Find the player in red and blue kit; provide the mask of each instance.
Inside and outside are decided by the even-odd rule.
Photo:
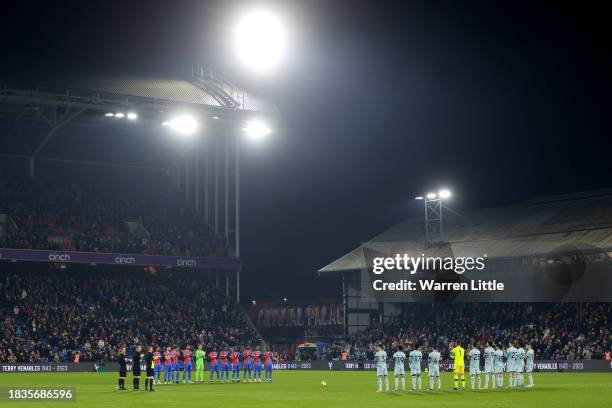
[[[253,350],[253,355],[254,381],[257,382],[261,382],[261,371],[262,367],[261,362],[262,352],[260,351],[258,345],[255,350],[254,352]]]
[[[180,365],[179,361],[180,353],[177,347],[176,347],[172,350],[171,354],[172,358],[172,374],[175,385],[180,383],[179,376],[180,378]]]
[[[186,345],[185,349],[183,351],[183,383],[187,383],[185,382],[191,383],[192,369],[192,353],[189,345]]]
[[[272,382],[272,363],[273,357],[271,352],[266,350],[263,354],[264,363],[265,377],[265,381],[268,382]]]
[[[219,381],[219,372],[218,357],[217,352],[213,351],[209,353],[210,363],[211,361],[210,370],[210,380],[209,380],[212,384],[213,380],[213,373],[216,373],[216,379],[218,383]]]
[[[162,355],[158,346],[153,354],[154,364],[154,380],[157,384],[161,384],[162,361]]]
[[[171,351],[170,347],[167,347],[167,348],[163,355],[164,359],[164,384],[167,384],[168,382],[172,382],[172,376]]]
[[[244,349],[243,349],[242,353],[243,363],[242,370],[243,368],[243,381],[247,383],[247,371],[248,373],[248,382],[252,382],[251,378],[252,366],[251,350],[248,347]]]
[[[221,370],[221,381],[224,382],[230,382],[229,373],[228,355],[227,351],[223,350],[222,352],[221,350],[219,357],[220,357],[221,367],[220,372]]]
[[[236,382],[236,383],[240,382],[240,363],[239,359],[240,357],[240,353],[236,351],[232,351],[230,355],[232,374],[232,382]]]

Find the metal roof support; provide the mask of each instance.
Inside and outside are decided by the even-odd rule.
[[[74,110],[68,109],[64,115],[58,120],[54,121],[54,124],[35,150],[32,155],[34,158],[38,156],[42,150],[57,132],[64,126],[79,115],[85,110],[81,109]]]

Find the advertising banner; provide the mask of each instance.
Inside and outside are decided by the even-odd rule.
[[[129,254],[88,252],[17,249],[0,248],[0,260],[7,260],[68,263],[98,264],[119,265],[152,266],[167,267],[198,268],[239,269],[241,264],[239,258],[209,257],[188,257],[161,255]]]
[[[92,363],[81,363],[77,364],[69,363],[0,363],[0,373],[51,373],[68,372],[116,372],[120,369],[117,363],[110,363],[103,365]],[[376,371],[376,364],[371,361],[331,361],[319,360],[317,361],[281,361],[273,364],[274,370],[300,370],[323,371]],[[534,367],[534,372],[607,372],[612,373],[612,360],[578,360],[566,361],[536,360]],[[452,364],[441,364],[442,369],[446,371],[452,370]],[[389,369],[393,370],[393,363],[389,363]],[[128,365],[128,372],[133,368]],[[204,369],[209,370],[208,363]],[[141,366],[144,373],[145,366]],[[426,368],[425,362],[422,368]]]

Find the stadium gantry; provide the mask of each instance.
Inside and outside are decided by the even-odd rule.
[[[15,133],[0,140],[0,156],[6,162],[23,163],[24,170],[34,179],[42,162],[55,162],[85,166],[101,166],[127,169],[141,169],[166,173],[174,186],[217,233],[223,234],[233,249],[236,262],[219,264],[220,268],[232,269],[237,302],[240,297],[240,140],[246,122],[257,120],[272,124],[278,120],[278,110],[272,102],[243,90],[220,75],[201,65],[193,65],[190,79],[169,79],[98,77],[71,77],[67,79],[52,77],[39,80],[0,81],[0,120],[8,122],[8,127]],[[168,136],[169,130],[162,127],[178,115],[187,115],[200,125],[193,135],[180,144]],[[230,272],[226,276],[226,289],[230,290]],[[126,139],[137,140],[140,144],[125,144]],[[150,142],[160,136],[161,143]],[[3,259],[10,259],[5,252]]]

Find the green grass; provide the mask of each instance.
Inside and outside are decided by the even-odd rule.
[[[376,406],[392,408],[396,406],[467,407],[512,407],[609,407],[612,400],[612,375],[603,373],[534,373],[535,389],[466,391],[453,391],[451,373],[443,374],[443,392],[393,393],[377,394],[375,372],[323,371],[279,371],[274,373],[274,383],[248,384],[216,384],[158,385],[153,393],[116,390],[116,373],[38,373],[0,374],[0,388],[13,387],[75,387],[77,401],[65,404],[75,407],[211,407],[288,408],[359,407],[370,408]],[[10,403],[0,400],[0,406],[37,407],[65,405],[57,402]],[[125,384],[131,388],[131,374]],[[328,384],[325,388],[319,384],[324,379]],[[428,378],[424,377],[424,386],[428,385]]]

